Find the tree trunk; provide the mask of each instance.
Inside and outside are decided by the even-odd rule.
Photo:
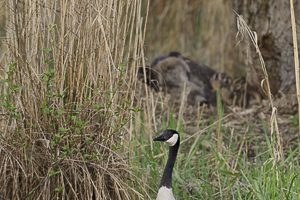
[[[293,52],[292,34],[290,12],[290,6],[289,1],[279,0],[260,1],[248,0],[233,0],[233,7],[238,14],[242,15],[250,28],[257,33],[259,47],[263,56],[269,77],[272,93],[275,94],[281,91],[285,93],[288,92],[295,92],[295,78]],[[247,67],[247,80],[249,84],[259,89],[263,75],[259,61],[254,48],[251,48],[250,52],[243,48],[244,53],[249,53],[247,57],[244,58],[244,63]],[[300,33],[300,15],[299,17],[300,10],[299,1],[295,0],[295,10],[298,35],[298,43],[299,45]]]

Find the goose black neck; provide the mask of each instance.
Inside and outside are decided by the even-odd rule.
[[[169,153],[167,163],[165,167],[163,175],[161,180],[160,187],[164,186],[168,188],[172,188],[172,174],[174,166],[178,151],[180,143],[180,139],[179,136],[177,142],[174,146],[170,146],[169,149]]]

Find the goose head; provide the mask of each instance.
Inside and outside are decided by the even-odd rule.
[[[170,146],[175,146],[179,141],[179,135],[177,131],[170,129],[166,129],[168,130],[165,130],[158,136],[153,139],[153,141],[159,141],[167,143]]]

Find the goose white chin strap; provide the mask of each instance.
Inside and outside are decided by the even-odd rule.
[[[162,186],[158,191],[157,197],[156,200],[175,200],[172,190],[172,188],[168,188],[164,186]]]
[[[173,136],[167,140],[165,141],[169,146],[173,146],[177,143],[178,139],[178,134],[173,134]]]

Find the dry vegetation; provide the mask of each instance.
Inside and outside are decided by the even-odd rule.
[[[143,55],[144,25],[145,21],[141,13],[142,1],[112,1],[108,0],[98,1],[66,1],[39,0],[33,1],[28,0],[20,1],[15,0],[6,2],[6,36],[2,41],[4,50],[1,62],[1,96],[0,177],[0,192],[8,199],[131,199],[139,194],[128,185],[128,178],[131,177],[126,156],[126,140],[129,136],[124,126],[131,120],[131,116],[134,111],[133,105],[135,81],[135,70]]]
[[[147,56],[150,58],[175,50],[179,51],[185,55],[214,68],[220,71],[225,71],[231,75],[243,72],[243,66],[239,66],[239,59],[243,59],[235,46],[235,17],[232,9],[232,5],[231,1],[222,0],[204,1],[189,1],[175,0],[171,3],[167,1],[153,0],[150,5],[147,29],[151,34],[147,34],[145,46],[147,50]]]

